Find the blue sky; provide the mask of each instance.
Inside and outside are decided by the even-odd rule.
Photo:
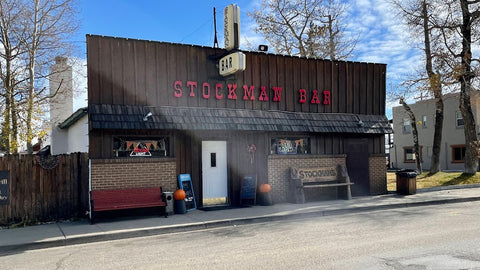
[[[265,43],[262,37],[254,32],[254,23],[246,13],[260,7],[261,0],[222,1],[204,0],[190,1],[132,0],[79,0],[81,28],[75,40],[81,44],[80,53],[85,58],[85,34],[91,34],[189,44],[213,46],[214,37],[213,18],[213,7],[217,8],[217,28],[219,45],[223,48],[223,8],[232,3],[237,4],[241,11],[241,47],[245,48],[248,41],[253,47]],[[367,62],[383,63],[387,64],[387,88],[399,83],[406,75],[413,73],[421,62],[419,50],[413,50],[407,31],[397,16],[396,11],[384,0],[353,0],[347,1],[350,6],[347,24],[347,30],[359,37],[354,57],[348,60]],[[387,100],[387,107],[397,106],[397,102]],[[388,109],[387,116],[391,113]]]

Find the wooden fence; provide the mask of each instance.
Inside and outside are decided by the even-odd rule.
[[[36,222],[51,221],[76,217],[84,217],[88,207],[88,175],[89,171],[88,164],[88,153],[75,153],[70,155],[47,156],[31,155],[10,155],[0,158],[0,172],[8,177],[7,181],[3,180],[3,201],[0,199],[0,226],[17,222]]]

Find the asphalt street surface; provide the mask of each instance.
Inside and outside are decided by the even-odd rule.
[[[345,215],[317,217],[226,227],[204,230],[68,246],[25,251],[0,256],[0,269],[198,269],[480,269],[480,202],[468,202],[466,203],[446,204],[355,213]]]

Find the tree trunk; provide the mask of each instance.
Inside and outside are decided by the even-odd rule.
[[[34,85],[35,79],[34,70],[34,66],[33,64],[29,67],[30,79],[29,86],[29,90],[27,106],[27,110],[26,127],[27,129],[26,134],[26,138],[27,152],[30,154],[34,153],[33,152],[33,146],[32,142],[33,136],[33,130],[32,125],[34,101]]]
[[[336,52],[334,37],[333,32],[333,21],[331,15],[328,15],[328,22],[327,27],[329,35],[329,56],[332,61],[336,60],[335,52]]]
[[[467,0],[460,0],[460,4],[462,12],[462,16],[463,20],[461,25],[462,41],[461,64],[462,73],[459,77],[461,87],[460,100],[460,110],[461,110],[464,122],[465,144],[466,150],[465,154],[464,173],[469,174],[475,174],[478,167],[478,156],[477,152],[478,146],[475,121],[471,107],[470,96],[472,89],[471,81],[475,77],[471,70],[471,64],[472,54],[471,50],[472,28],[472,15],[469,10],[469,5]]]
[[[35,93],[35,68],[36,54],[38,47],[38,21],[39,5],[39,1],[37,0],[34,6],[34,18],[33,29],[30,46],[26,45],[29,47],[29,59],[28,70],[29,74],[28,97],[27,106],[26,129],[26,136],[27,152],[32,155],[33,149],[32,141],[34,136],[33,131],[33,117]]]
[[[430,174],[434,174],[440,171],[440,158],[441,146],[443,127],[444,109],[442,89],[442,84],[440,76],[433,71],[433,56],[431,50],[430,30],[429,21],[429,16],[427,2],[424,0],[422,3],[422,15],[424,36],[424,40],[426,63],[426,70],[429,80],[430,89],[433,93],[435,100],[435,116],[434,133],[432,145],[432,153],[430,169]]]
[[[11,124],[10,119],[11,121],[10,114],[10,110],[11,112],[10,105],[10,96],[8,92],[6,93],[5,102],[5,110],[3,114],[4,119],[2,123],[2,146],[7,154],[10,154],[10,138],[11,130],[10,126]]]
[[[11,99],[11,130],[11,137],[10,141],[11,147],[11,152],[15,154],[18,153],[19,143],[19,134],[18,130],[19,126],[19,121],[18,117],[19,113],[17,102],[15,99],[13,89],[11,93],[12,94]]]
[[[432,153],[430,169],[430,174],[434,174],[440,171],[440,160],[441,146],[443,127],[444,111],[444,107],[442,95],[440,94],[438,98],[435,94],[435,115],[434,134],[432,148]]]
[[[405,102],[403,98],[400,98],[400,103],[406,111],[411,121],[412,133],[414,145],[414,152],[416,163],[416,165],[418,173],[422,173],[423,172],[422,167],[421,160],[419,143],[418,136],[418,132],[416,124],[416,118],[413,112],[406,102]]]

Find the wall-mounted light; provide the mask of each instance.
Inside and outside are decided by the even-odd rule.
[[[147,121],[149,117],[151,117],[153,115],[152,112],[149,111],[145,116],[144,115],[143,121]]]

